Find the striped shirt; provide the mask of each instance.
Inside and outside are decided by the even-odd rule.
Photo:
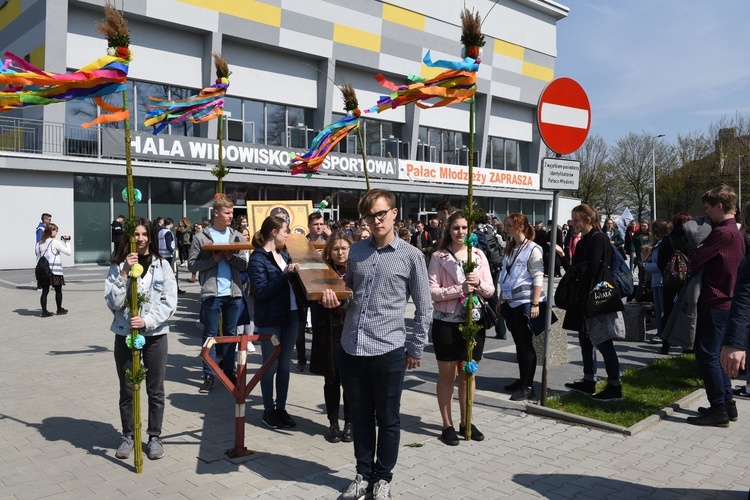
[[[427,270],[421,252],[400,238],[394,237],[390,243],[381,248],[377,248],[372,237],[351,245],[345,278],[346,283],[353,291],[353,299],[349,302],[340,344],[345,352],[353,356],[378,356],[406,346],[408,355],[417,359],[421,358],[432,316],[433,306],[430,294]],[[413,335],[410,341],[406,342],[405,309],[411,296],[416,307]]]

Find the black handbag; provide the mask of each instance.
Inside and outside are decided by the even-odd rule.
[[[582,284],[581,282],[586,272],[589,265],[585,262],[570,266],[566,271],[556,288],[554,296],[555,306],[561,309],[566,310],[573,308],[579,299],[579,291]]]
[[[602,314],[614,312],[623,311],[624,307],[620,294],[614,283],[609,267],[602,261],[596,279],[592,280],[586,300],[584,312],[586,318],[590,318]]]
[[[493,307],[485,300],[481,296],[477,295],[477,297],[481,305],[482,309],[482,314],[481,318],[480,323],[485,329],[495,328],[497,324],[498,320],[498,315]]]

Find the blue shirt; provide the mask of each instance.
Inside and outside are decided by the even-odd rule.
[[[408,354],[414,358],[421,358],[432,316],[433,305],[429,289],[428,274],[421,251],[395,236],[390,243],[381,248],[377,248],[373,238],[357,242],[351,246],[345,279],[346,283],[353,291],[353,297],[348,305],[340,345],[346,353],[355,356],[378,356],[406,346]],[[411,296],[416,308],[413,335],[410,342],[406,343],[405,308]]]
[[[218,261],[217,278],[217,296],[219,297],[232,295],[232,272],[228,261],[223,257]],[[231,235],[233,231],[230,227],[225,228],[224,232],[220,232],[211,227],[209,229],[213,243],[229,243]]]

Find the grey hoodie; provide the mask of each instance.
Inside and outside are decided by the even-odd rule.
[[[217,280],[218,264],[213,258],[213,252],[202,249],[205,244],[213,241],[208,227],[201,232],[194,235],[188,258],[188,269],[193,273],[199,272],[199,281],[201,285],[201,300],[217,296]],[[232,271],[232,298],[242,297],[242,284],[240,273],[245,271],[247,267],[247,252],[238,252],[228,261]],[[233,229],[229,239],[230,242],[244,242],[243,234]]]

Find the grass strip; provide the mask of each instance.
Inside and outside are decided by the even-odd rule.
[[[623,401],[599,402],[586,395],[572,391],[568,393],[551,395],[547,400],[547,407],[558,410],[622,426],[629,427],[666,407],[703,386],[698,369],[694,354],[688,354],[680,356],[655,360],[644,368],[626,370],[622,377]],[[596,391],[602,390],[607,382],[600,381]]]

